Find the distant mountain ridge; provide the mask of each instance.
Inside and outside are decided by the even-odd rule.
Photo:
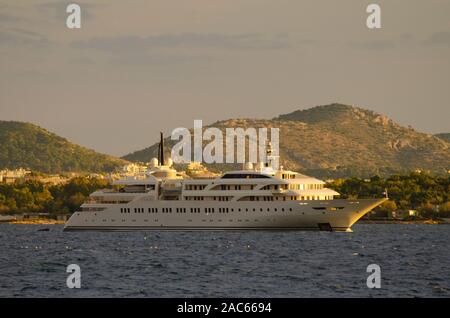
[[[111,171],[123,165],[127,161],[107,155],[98,153],[70,142],[68,140],[46,130],[34,124],[14,121],[0,121],[0,169],[13,169],[21,167],[43,172],[48,173],[75,172],[102,172]]]
[[[450,143],[441,137],[437,137],[429,134],[418,132],[411,128],[402,126],[383,115],[358,107],[336,103],[293,112],[281,115],[270,120],[258,119],[234,119],[219,121],[210,125],[221,129],[242,127],[243,128],[276,127],[280,128],[280,148],[281,164],[286,168],[293,169],[321,177],[360,176],[367,176],[375,174],[385,175],[396,173],[404,173],[417,169],[430,171],[438,173],[446,173],[450,168]],[[125,160],[146,162],[157,155],[157,143],[147,148],[124,156]],[[167,149],[169,149],[176,143],[166,138]],[[225,168],[221,165],[212,165],[213,168]]]
[[[450,143],[450,133],[438,133],[440,134],[435,134],[434,136],[439,138],[445,141]]]

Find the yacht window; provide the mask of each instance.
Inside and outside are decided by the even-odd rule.
[[[263,178],[270,178],[270,177],[265,175],[259,174],[246,174],[244,173],[240,174],[230,173],[222,176],[222,179],[244,179]]]

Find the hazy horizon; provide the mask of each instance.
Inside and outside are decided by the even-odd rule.
[[[423,1],[361,1],[357,0],[331,1],[253,0],[213,3],[207,0],[189,1],[134,1],[132,5],[118,1],[74,1],[82,7],[82,29],[70,31],[65,25],[67,2],[43,0],[29,1],[0,1],[0,119],[32,122],[85,147],[101,152],[119,156],[147,147],[157,141],[159,131],[169,132],[176,127],[192,127],[194,119],[201,119],[207,124],[220,120],[243,117],[270,118],[297,110],[336,102],[358,106],[383,114],[405,126],[410,125],[416,130],[432,134],[449,132],[450,70],[450,2],[442,0]],[[379,3],[382,9],[382,30],[368,30],[365,24],[367,14],[365,10],[369,3]]]

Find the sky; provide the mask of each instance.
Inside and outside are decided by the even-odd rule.
[[[68,1],[10,1],[0,0],[0,120],[15,120],[35,123],[76,143],[101,152],[119,156],[149,146],[159,139],[159,130],[169,134],[176,127],[192,127],[194,119],[202,119],[205,124],[231,118],[270,118],[297,110],[337,102],[354,105],[384,114],[401,124],[428,133],[450,132],[450,0],[398,0],[394,1],[334,0],[134,0],[74,1],[81,6],[81,29],[70,29],[66,27]],[[368,29],[366,8],[372,2],[381,6],[382,29]]]

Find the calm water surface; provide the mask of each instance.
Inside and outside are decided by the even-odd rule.
[[[355,225],[352,233],[302,232],[84,232],[62,232],[62,225],[22,225],[0,224],[0,297],[177,297],[413,297],[450,297],[450,225],[407,225],[385,224]],[[366,285],[366,267],[373,262],[381,267],[382,284],[381,289],[368,289]],[[66,285],[66,266],[73,263],[81,267],[81,289],[69,289]],[[45,227],[50,231],[37,231]]]

